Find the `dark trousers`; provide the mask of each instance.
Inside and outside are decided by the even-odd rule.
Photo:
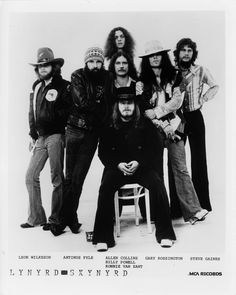
[[[113,226],[114,208],[114,194],[122,185],[129,183],[137,183],[147,188],[150,192],[150,198],[152,198],[152,205],[154,209],[154,220],[156,228],[156,237],[158,242],[165,238],[174,240],[176,239],[171,220],[168,199],[164,184],[158,174],[153,170],[147,170],[139,168],[133,176],[125,176],[117,169],[104,169],[101,185],[99,191],[98,203],[94,227],[94,232],[93,243],[96,244],[100,242],[107,243],[108,246],[114,244]]]
[[[160,129],[156,129],[156,135],[155,139],[157,142],[155,143],[156,147],[156,152],[155,159],[153,159],[152,166],[153,170],[155,170],[157,174],[158,174],[164,184],[164,177],[163,164],[164,144],[164,137],[163,133],[158,130]],[[146,213],[145,198],[140,198],[139,201],[139,207],[141,215],[144,220],[146,219]],[[130,204],[134,203],[133,200],[120,200],[119,202],[120,214],[121,214],[123,205]],[[152,201],[153,199],[151,195],[150,200],[150,211],[151,219],[153,222],[154,218],[154,206],[152,205]]]
[[[66,169],[64,186],[63,199],[63,203],[61,213],[61,222],[66,225],[74,224],[78,223],[77,208],[78,210],[80,196],[82,191],[83,184],[87,174],[90,166],[97,147],[98,141],[98,133],[95,131],[89,131],[70,126],[68,126],[66,132]]]
[[[191,171],[192,179],[201,207],[210,211],[212,210],[210,202],[209,191],[209,187],[207,167],[206,153],[205,132],[205,127],[204,120],[202,114],[200,110],[195,110],[197,111],[183,113],[186,119],[185,132],[189,141],[191,157]],[[170,179],[170,190],[171,210],[173,216],[179,210],[177,197],[174,185],[173,179]],[[171,177],[171,171],[168,176]]]
[[[158,174],[160,178],[164,185],[164,171],[163,166],[164,146],[164,137],[163,133],[158,130],[160,129],[156,129],[156,152],[155,159],[153,159],[152,166],[153,170]],[[146,213],[145,200],[144,198],[140,198],[139,201],[139,206],[141,214],[144,219],[146,219]],[[153,199],[151,195],[150,197],[150,207],[151,219],[153,222],[154,218],[154,214],[155,215],[153,211],[154,210],[154,206],[152,205],[152,201]]]

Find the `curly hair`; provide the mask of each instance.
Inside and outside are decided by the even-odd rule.
[[[104,55],[107,59],[111,59],[113,55],[117,52],[117,49],[115,41],[115,32],[118,31],[122,31],[123,35],[124,33],[125,40],[125,44],[123,49],[132,59],[134,55],[134,52],[135,42],[131,35],[125,28],[121,27],[116,27],[112,29],[109,34],[106,41],[104,51]]]
[[[174,55],[176,64],[178,65],[179,61],[179,54],[181,50],[185,46],[189,46],[193,51],[192,61],[191,62],[193,66],[198,54],[197,47],[196,43],[189,38],[181,38],[183,39],[179,40],[176,46],[176,48],[173,53]]]
[[[114,54],[111,59],[108,70],[113,74],[113,76],[114,78],[116,74],[115,71],[115,63],[118,57],[119,58],[121,56],[125,57],[127,59],[128,65],[128,74],[132,79],[137,80],[137,73],[133,60],[127,53],[122,50],[123,51],[119,51]]]
[[[165,51],[159,54],[163,55],[162,56],[161,67],[162,69],[160,77],[161,81],[161,87],[162,87],[168,83],[170,83],[174,81],[176,75],[176,71],[174,66],[172,64],[169,56],[167,52]],[[141,70],[139,78],[144,84],[149,84],[157,85],[156,78],[149,61],[149,56],[147,56],[142,58],[141,66]]]

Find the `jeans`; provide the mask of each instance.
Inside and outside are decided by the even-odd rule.
[[[77,208],[78,210],[80,196],[82,191],[83,184],[87,174],[90,166],[97,147],[98,141],[98,131],[90,131],[81,129],[68,125],[66,132],[66,169],[64,185],[63,199],[63,203],[60,215],[61,221],[62,224],[67,225],[74,224],[78,223]]]
[[[187,169],[186,162],[185,148],[184,143],[184,139],[177,142],[170,142],[168,139],[166,142],[166,146],[168,150],[168,157],[172,172],[176,190],[184,220],[187,221],[192,217],[199,211],[202,209],[199,202],[198,197],[196,193],[190,176]]]
[[[47,222],[46,214],[42,205],[41,193],[40,184],[40,173],[44,167],[47,160],[49,158],[50,169],[51,173],[51,181],[53,185],[53,188],[51,204],[51,214],[49,218],[50,223],[59,224],[59,213],[62,205],[63,183],[64,176],[63,175],[64,144],[64,135],[60,134],[54,134],[47,136],[40,136],[37,140],[35,149],[34,149],[26,175],[26,184],[29,196],[29,208],[28,223],[34,226],[43,224]]]
[[[125,176],[117,169],[104,169],[101,185],[99,191],[98,203],[95,221],[94,230],[93,243],[96,244],[101,242],[106,243],[109,245],[114,245],[113,223],[114,215],[114,193],[123,185],[129,183],[138,183],[148,189],[150,193],[150,198],[152,198],[152,205],[154,209],[154,220],[156,228],[156,238],[159,243],[163,239],[168,239],[175,240],[176,238],[171,222],[168,198],[163,181],[157,173],[153,170],[142,169],[140,166],[133,176]]]

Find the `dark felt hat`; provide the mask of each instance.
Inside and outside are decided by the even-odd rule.
[[[116,91],[116,95],[117,101],[127,100],[129,101],[134,100],[135,102],[137,101],[135,91],[136,90],[131,87],[118,87]]]
[[[39,48],[37,54],[37,62],[35,63],[30,63],[30,65],[35,66],[41,65],[49,63],[55,63],[59,64],[60,67],[62,67],[64,63],[64,59],[62,58],[54,58],[54,56],[53,52],[50,48],[44,47],[43,48]]]

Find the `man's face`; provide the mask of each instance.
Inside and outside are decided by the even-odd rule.
[[[125,43],[125,37],[122,31],[119,30],[115,32],[115,37],[114,35],[115,39],[115,42],[116,46],[118,49],[122,49],[124,47]]]
[[[155,54],[154,54],[150,56],[149,57],[149,62],[151,67],[154,68],[159,68],[161,67],[162,55],[157,53]]]
[[[87,66],[88,68],[91,72],[95,72],[99,71],[102,67],[103,63],[99,60],[95,58],[92,59],[91,59],[87,62]]]
[[[133,100],[123,100],[118,102],[118,107],[121,117],[124,121],[130,121],[134,113],[135,108],[135,104]]]
[[[48,63],[46,64],[38,65],[38,73],[41,79],[46,80],[50,79],[52,75],[52,65]]]
[[[128,73],[128,63],[127,59],[123,56],[121,56],[117,58],[114,65],[116,75],[118,76],[122,76],[123,77],[127,75]]]
[[[187,45],[183,46],[185,47],[182,47],[179,53],[179,61],[182,62],[186,63],[191,62],[193,56],[193,52],[192,48]]]

